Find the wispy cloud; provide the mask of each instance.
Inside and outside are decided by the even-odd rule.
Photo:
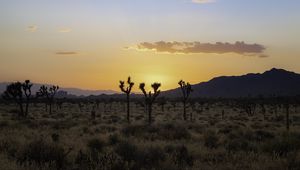
[[[63,33],[68,33],[72,31],[72,29],[68,28],[62,28],[58,30],[58,32]]]
[[[80,54],[78,52],[74,51],[59,51],[54,54],[59,55],[75,55]]]
[[[38,29],[39,28],[35,25],[30,25],[32,26],[28,26],[27,29],[28,32],[36,32]]]
[[[192,0],[193,3],[200,3],[198,4],[211,3],[216,2],[216,0]]]
[[[177,53],[182,54],[203,53],[214,53],[219,54],[230,53],[234,53],[242,55],[267,57],[267,56],[263,54],[264,50],[266,49],[263,45],[257,44],[248,44],[242,41],[238,41],[234,43],[222,42],[218,42],[213,44],[211,43],[189,42],[170,42],[161,41],[152,43],[148,42],[144,42],[132,47],[126,47],[126,49],[146,50],[150,50],[158,52],[167,53]]]

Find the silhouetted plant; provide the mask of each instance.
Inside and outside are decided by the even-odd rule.
[[[289,103],[285,103],[284,106],[286,110],[286,128],[289,132],[290,124],[290,117],[289,119],[290,108]]]
[[[183,117],[185,121],[187,119],[186,112],[186,103],[192,91],[193,91],[191,85],[182,80],[181,79],[178,83],[180,86],[182,93],[183,97],[182,95],[183,109]]]
[[[140,83],[139,89],[140,88],[144,95],[146,104],[148,108],[148,121],[150,125],[152,122],[152,106],[155,100],[160,93],[160,90],[158,90],[161,85],[160,83],[154,83],[150,86],[152,87],[154,91],[153,93],[150,91],[147,93],[145,89],[145,83]]]
[[[19,105],[20,109],[19,116],[26,117],[28,114],[28,108],[31,95],[31,89],[32,85],[30,82],[30,80],[26,80],[24,83],[16,82],[11,84],[7,86],[6,90],[4,93],[3,98],[7,100],[13,100]],[[24,96],[25,98],[25,113],[24,110],[23,106],[24,100]]]
[[[26,102],[25,115],[26,117],[28,114],[28,108],[31,95],[31,87],[34,85],[30,83],[30,80],[25,80],[25,81],[22,85],[23,90],[26,98]]]
[[[51,115],[52,111],[52,105],[54,101],[54,98],[59,88],[59,86],[53,86],[49,88],[43,85],[43,86],[40,87],[39,92],[37,92],[37,96],[40,97],[45,97],[47,101],[46,102],[46,106],[48,103],[49,107],[49,112]]]
[[[91,113],[91,119],[95,120],[96,116],[95,106],[93,106]]]
[[[125,89],[125,83],[124,81],[120,81],[120,85],[119,86],[122,92],[124,92],[126,94],[127,106],[127,120],[129,124],[130,122],[130,95],[132,88],[134,85],[134,83],[132,82],[130,77],[128,77],[127,83],[128,85]]]

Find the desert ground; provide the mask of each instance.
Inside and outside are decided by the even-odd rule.
[[[94,101],[82,102],[64,102],[60,107],[54,104],[52,114],[45,110],[45,103],[31,103],[29,107],[29,115],[25,118],[17,117],[18,108],[15,104],[1,102],[0,107],[0,170],[46,170],[50,169],[73,170],[118,170],[129,169],[190,170],[211,170],[215,169],[228,170],[254,169],[255,170],[300,169],[300,116],[298,112],[298,105],[290,105],[288,109],[290,124],[289,131],[287,127],[286,116],[287,109],[281,104],[265,104],[264,109],[258,104],[251,106],[253,111],[249,112],[230,101],[217,101],[211,102],[195,102],[187,104],[187,112],[188,120],[184,121],[182,117],[183,108],[182,103],[168,100],[165,104],[155,103],[153,107],[153,123],[148,125],[148,116],[141,102],[130,102],[130,125],[126,120],[126,103],[119,101],[100,102],[97,106]],[[95,119],[90,116],[93,109],[96,113]]]

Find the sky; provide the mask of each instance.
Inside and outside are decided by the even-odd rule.
[[[193,84],[209,80],[217,76],[228,75],[240,75],[248,73],[261,73],[274,67],[289,70],[300,73],[300,9],[300,1],[296,0],[0,0],[0,82],[30,80],[35,82],[60,85],[66,87],[76,87],[86,89],[106,89],[119,90],[118,84],[119,80],[126,80],[129,75],[135,83],[134,91],[138,91],[138,84],[144,81],[149,88],[152,82],[162,82],[162,90],[177,88],[180,78]]]

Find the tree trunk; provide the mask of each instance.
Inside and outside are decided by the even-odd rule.
[[[50,101],[49,106],[49,114],[52,114],[52,103]]]
[[[149,115],[148,119],[150,126],[152,122],[152,104],[149,103],[148,106],[148,117]]]
[[[127,94],[127,120],[129,124],[130,122],[130,101],[129,94]]]
[[[24,112],[23,105],[24,104],[20,103],[19,102],[20,110],[19,116],[22,117],[24,116]]]
[[[29,100],[29,99],[26,100],[26,105],[25,116],[25,118],[28,114]]]
[[[185,121],[187,119],[186,114],[186,101],[183,101],[183,117]]]
[[[289,116],[289,107],[287,104],[286,109],[286,127],[289,132],[290,123]]]

